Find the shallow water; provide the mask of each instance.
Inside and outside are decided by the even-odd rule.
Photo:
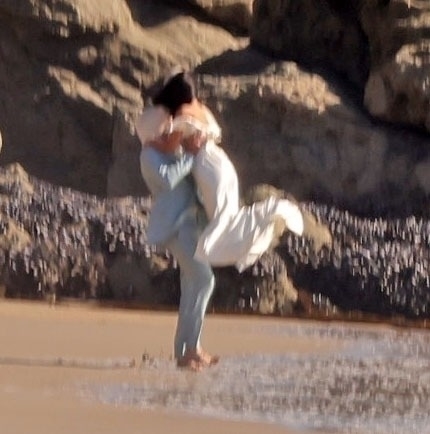
[[[88,398],[98,400],[107,404],[143,408],[167,408],[220,418],[273,423],[297,429],[321,430],[342,433],[377,434],[430,434],[430,335],[428,331],[365,328],[335,324],[316,323],[303,325],[267,326],[266,333],[290,336],[337,340],[342,344],[342,350],[316,355],[287,353],[278,355],[257,354],[252,356],[235,356],[223,358],[219,365],[197,374],[177,370],[172,362],[166,359],[158,358],[147,360],[139,370],[139,381],[131,383],[99,384],[80,385],[81,392]]]

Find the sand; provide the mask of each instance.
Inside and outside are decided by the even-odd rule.
[[[295,433],[298,432],[278,425],[216,419],[195,414],[187,414],[160,409],[152,410],[108,405],[80,396],[76,392],[76,383],[100,383],[141,380],[142,366],[141,361],[143,352],[163,360],[170,360],[176,317],[176,312],[155,312],[101,308],[95,305],[63,304],[51,307],[44,303],[0,300],[0,388],[1,434],[60,434],[85,433],[98,434],[167,433],[174,432],[179,434],[210,433]],[[272,354],[292,351],[303,353],[334,351],[340,342],[321,342],[314,338],[287,338],[266,333],[264,325],[297,320],[209,314],[206,319],[203,341],[208,351],[215,352],[222,357],[234,354],[242,355],[259,353]],[[89,369],[83,365],[88,361],[104,367],[117,361],[121,363],[130,359],[136,359],[136,367],[117,369]],[[57,361],[60,356],[65,364],[82,363],[82,367],[49,366]],[[161,375],[156,369],[146,375]],[[187,373],[183,375],[201,375],[197,373]]]

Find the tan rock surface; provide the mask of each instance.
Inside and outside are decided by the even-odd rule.
[[[198,5],[206,12],[224,25],[231,28],[236,31],[240,31],[244,33],[248,32],[251,25],[253,0],[189,0],[190,3]]]
[[[276,0],[268,7],[267,2],[257,0],[254,5],[254,16],[251,28],[251,39],[255,45],[282,58],[299,62],[312,67],[334,69],[364,91],[364,104],[372,116],[389,122],[415,126],[429,130],[428,108],[429,104],[429,61],[428,57],[429,47],[428,27],[430,22],[430,5],[424,1],[395,0],[389,1],[368,0],[343,2],[308,0],[301,2],[299,6],[292,0]]]
[[[124,157],[116,158],[121,152],[127,153],[126,162],[138,159],[139,145],[136,140],[133,148],[118,149],[123,142],[129,141],[132,118],[142,107],[145,88],[173,65],[181,64],[185,67],[191,67],[228,49],[237,48],[241,42],[222,29],[198,21],[190,16],[178,15],[174,10],[155,2],[149,2],[142,6],[143,23],[133,19],[127,2],[87,2],[80,0],[64,0],[56,3],[27,1],[18,3],[4,0],[0,2],[0,15],[2,39],[0,46],[0,86],[4,103],[0,109],[0,123],[8,142],[1,159],[2,165],[18,160],[33,174],[52,181],[95,193],[117,195],[138,194],[145,191],[139,171],[125,170]],[[114,115],[117,110],[129,121],[129,131],[119,138]],[[147,17],[159,20],[156,26],[146,21]],[[10,75],[9,71],[16,68],[19,73]],[[128,181],[118,182],[122,175]],[[110,153],[114,145],[116,149],[115,154]]]
[[[1,166],[18,161],[29,173],[53,182],[101,195],[119,196],[148,194],[137,165],[140,145],[133,131],[133,120],[142,107],[152,83],[174,65],[195,69],[199,74],[199,92],[215,112],[223,126],[225,146],[237,167],[243,190],[254,183],[267,182],[290,191],[300,199],[314,198],[356,208],[367,207],[368,200],[404,209],[404,201],[419,203],[428,193],[419,167],[428,159],[429,137],[404,128],[407,124],[425,129],[428,122],[427,44],[426,34],[428,5],[418,1],[408,6],[405,0],[393,0],[386,6],[373,0],[351,3],[305,1],[295,8],[290,0],[276,0],[267,8],[266,2],[255,1],[253,8],[251,42],[271,55],[267,56],[248,45],[248,39],[237,37],[227,31],[223,18],[210,25],[208,17],[223,13],[232,17],[236,8],[250,12],[250,1],[189,1],[183,9],[169,1],[107,1],[62,0],[57,2],[0,0],[0,126],[4,141],[0,159]],[[276,60],[272,55],[294,58],[307,65],[315,63],[318,67],[311,71],[295,63]],[[376,124],[363,110],[363,101],[357,87],[363,92],[365,104],[373,116],[399,125]],[[347,76],[356,86],[355,90],[331,73],[333,69]]]
[[[395,123],[410,124],[430,131],[429,111],[430,97],[430,63],[429,58],[430,40],[427,34],[428,27],[430,23],[430,5],[426,2],[411,2],[404,0],[395,0],[390,2],[388,6],[379,13],[369,7],[363,9],[362,14],[363,27],[369,38],[369,46],[372,57],[372,66],[369,78],[365,88],[364,104],[373,116]]]
[[[253,184],[264,182],[280,187],[301,199],[313,197],[314,191],[325,192],[331,197],[350,205],[368,206],[367,200],[371,198],[378,203],[393,204],[409,200],[410,191],[423,191],[417,179],[407,174],[429,153],[426,139],[405,131],[401,134],[381,125],[372,124],[357,106],[351,104],[342,89],[331,85],[318,74],[310,73],[291,62],[278,62],[266,67],[262,66],[260,72],[254,75],[232,75],[219,78],[207,75],[203,80],[204,86],[210,95],[208,99],[220,115],[222,124],[226,126],[224,145],[237,166],[243,192]],[[410,152],[411,146],[421,146],[423,156],[416,160]],[[397,195],[385,194],[394,187]]]
[[[292,60],[310,66],[320,67],[326,65],[345,76],[352,82],[359,86],[364,84],[367,76],[369,65],[369,55],[366,49],[366,37],[356,16],[362,1],[335,1],[303,0],[299,2],[292,0],[275,0],[270,3],[264,0],[255,0],[253,8],[254,14],[250,32],[252,43],[269,53],[286,60]]]

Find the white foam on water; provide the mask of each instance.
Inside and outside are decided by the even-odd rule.
[[[430,334],[418,331],[401,332],[393,330],[368,331],[348,326],[316,324],[312,325],[287,325],[266,330],[268,333],[325,338],[337,338],[351,342],[342,352],[319,355],[302,355],[298,354],[237,356],[224,358],[219,365],[197,374],[177,370],[173,362],[160,359],[141,369],[142,379],[139,384],[123,383],[96,385],[88,384],[80,385],[81,391],[85,396],[111,405],[130,406],[144,409],[155,408],[171,409],[219,418],[274,423],[294,428],[329,430],[333,432],[357,434],[430,434]],[[156,375],[147,375],[149,370],[156,371]]]

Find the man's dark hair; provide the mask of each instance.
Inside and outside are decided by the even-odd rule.
[[[154,97],[153,100],[153,105],[161,105],[167,108],[173,117],[182,104],[191,103],[194,98],[196,98],[196,89],[194,81],[190,73],[186,72],[181,72],[172,77]]]

